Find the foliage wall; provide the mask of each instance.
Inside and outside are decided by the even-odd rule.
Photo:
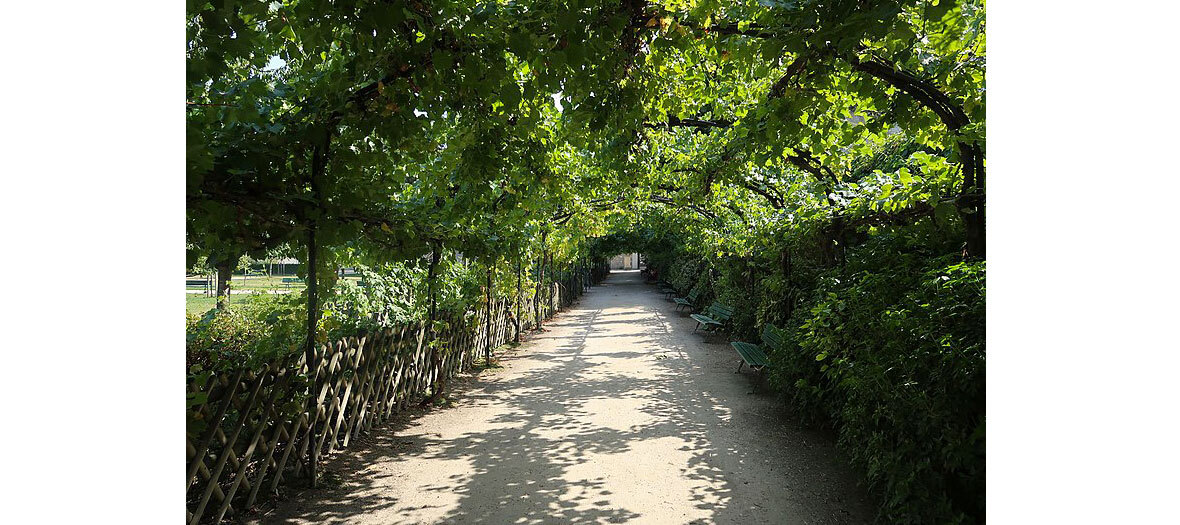
[[[649,255],[660,275],[683,294],[698,292],[697,309],[717,300],[736,309],[727,331],[730,340],[758,341],[763,326],[773,324],[785,334],[783,346],[766,350],[771,362],[765,374],[769,386],[800,420],[836,431],[842,449],[864,475],[880,504],[879,518],[890,523],[982,522],[984,518],[985,444],[985,261],[964,260],[956,241],[958,230],[952,223],[941,228],[932,216],[913,224],[861,232],[840,263],[830,262],[821,248],[805,239],[788,238],[747,256],[693,250],[689,241],[666,253]]]

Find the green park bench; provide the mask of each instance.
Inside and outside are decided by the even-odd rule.
[[[282,278],[281,281],[284,286],[288,288],[293,284],[304,283],[303,279],[299,278]]]
[[[678,297],[673,300],[677,306],[676,308],[678,312],[681,307],[688,306],[691,311],[699,297],[700,293],[692,289],[686,297]]]
[[[725,305],[719,302],[714,302],[704,313],[691,315],[689,316],[698,322],[698,324],[694,331],[704,327],[707,331],[714,331],[723,327],[730,319],[734,312],[733,308]]]
[[[207,279],[186,279],[186,287],[208,287],[210,283]]]
[[[670,299],[672,295],[676,294],[676,290],[669,282],[665,281],[660,281],[658,284],[660,293],[664,294],[666,299]]]
[[[764,326],[761,336],[762,345],[743,342],[731,342],[731,344],[739,354],[741,358],[738,368],[734,373],[739,373],[743,365],[748,365],[757,371],[770,364],[764,350],[781,347],[784,339],[780,331],[770,323]]]

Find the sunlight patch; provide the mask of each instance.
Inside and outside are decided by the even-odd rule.
[[[573,506],[575,510],[591,510],[597,506],[626,510],[640,521],[685,523],[694,520],[710,521],[715,511],[723,508],[729,499],[729,491],[716,471],[700,463],[693,443],[677,437],[670,436],[654,439],[631,441],[628,446],[611,453],[586,453],[583,461],[566,469],[563,476],[567,489],[559,498],[561,506]]]

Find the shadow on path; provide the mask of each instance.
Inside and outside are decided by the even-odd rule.
[[[673,313],[673,306],[630,271],[612,276],[502,362],[504,367],[455,384],[455,406],[405,418],[333,459],[327,467],[343,477],[339,487],[299,494],[262,519],[263,523],[612,523],[635,522],[682,523],[861,523],[871,521],[871,510],[829,442],[788,422],[770,397],[750,394],[754,378],[733,373],[737,357],[729,345],[707,344],[691,332],[694,322]]]

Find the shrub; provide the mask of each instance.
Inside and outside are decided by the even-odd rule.
[[[673,263],[673,282],[682,289],[691,286],[710,291],[735,307],[733,334],[736,339],[754,340],[756,331],[769,321],[782,329],[784,344],[769,352],[768,382],[803,422],[834,429],[841,447],[864,473],[872,491],[880,498],[879,519],[892,523],[972,523],[984,519],[985,441],[984,403],[985,332],[985,263],[962,263],[950,235],[932,228],[911,225],[902,230],[877,231],[849,250],[845,267],[824,268],[820,261],[797,256],[787,277],[779,261],[768,257],[754,261],[757,283],[751,288],[749,260],[732,258],[713,261],[683,255]]]
[[[948,256],[933,261],[922,271],[903,265],[872,272],[864,271],[845,283],[829,278],[823,295],[809,311],[794,337],[799,349],[775,352],[775,385],[785,389],[796,408],[809,418],[828,421],[838,432],[840,444],[865,471],[871,487],[884,495],[880,518],[896,523],[967,522],[983,519],[984,469],[984,315],[985,293],[983,263],[955,263]]]
[[[202,316],[190,315],[186,316],[186,360],[189,369],[196,365],[208,370],[244,365],[253,366],[301,348],[304,339],[302,322],[306,322],[306,309],[296,294],[283,295],[258,295],[245,297],[238,303],[223,311],[211,310]]]

